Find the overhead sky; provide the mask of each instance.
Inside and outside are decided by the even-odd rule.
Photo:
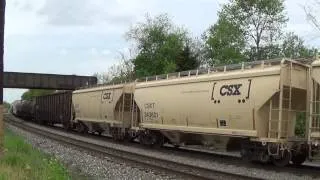
[[[221,7],[225,0],[125,0],[7,0],[6,12],[4,70],[9,71],[47,73],[76,74],[79,75],[91,75],[96,72],[106,72],[107,68],[117,62],[119,56],[119,52],[126,52],[130,45],[126,40],[124,36],[131,26],[144,19],[147,12],[152,16],[162,13],[167,13],[176,25],[185,26],[193,36],[199,36],[211,25],[215,23],[217,19],[217,12]],[[297,0],[285,0],[287,14],[289,18],[287,30],[292,31],[301,36],[309,46],[319,47],[320,43],[320,33],[306,20],[306,16],[302,7],[309,1]],[[19,98],[25,90],[5,89],[4,94],[4,100],[10,102]]]

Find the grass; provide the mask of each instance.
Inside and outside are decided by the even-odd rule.
[[[4,157],[1,157],[0,162],[0,180],[48,180],[58,180],[71,179],[66,169],[57,160],[50,156],[49,156],[34,148],[29,144],[24,141],[21,137],[14,134],[9,130],[5,130],[5,140],[4,144],[5,148],[5,152]]]

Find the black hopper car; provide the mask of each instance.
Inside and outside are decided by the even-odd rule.
[[[72,107],[72,91],[64,91],[58,92],[53,94],[35,97],[33,100],[19,100],[12,103],[11,113],[17,117],[27,120],[35,122],[38,124],[44,124],[48,125],[61,124],[64,128],[68,129],[72,128],[71,125],[71,120],[73,116]]]

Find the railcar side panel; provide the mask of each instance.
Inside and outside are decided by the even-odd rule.
[[[319,144],[320,142],[320,60],[319,60],[312,62],[312,71],[311,75],[312,79],[311,94],[311,103],[309,104],[310,108],[309,124],[308,125],[309,137],[308,137],[312,144]]]
[[[279,75],[275,76],[259,77],[254,78],[250,77],[245,78],[222,80],[217,80],[213,79],[208,81],[172,85],[168,86],[162,85],[145,88],[145,87],[140,88],[138,83],[135,93],[135,99],[142,112],[142,127],[166,129],[175,130],[173,129],[189,132],[242,136],[248,136],[257,137],[257,129],[265,127],[267,117],[259,117],[256,113],[266,101],[269,98],[277,91],[279,82]],[[264,92],[263,96],[261,92]]]
[[[147,128],[165,130],[174,130],[182,132],[187,132],[205,134],[215,134],[233,136],[238,136],[262,138],[277,138],[277,136],[270,136],[268,131],[280,128],[280,137],[294,137],[295,111],[286,110],[289,103],[282,103],[282,108],[279,108],[280,101],[279,97],[280,89],[280,82],[281,78],[286,89],[291,89],[291,99],[286,100],[291,103],[290,108],[296,110],[305,111],[307,80],[307,68],[296,64],[290,65],[290,63],[276,66],[219,73],[191,78],[178,78],[174,80],[163,80],[139,83],[136,85],[135,100],[141,109],[142,121],[141,126]],[[283,102],[290,94],[288,90],[283,90]],[[283,121],[277,123],[279,112],[280,110]],[[272,101],[272,107],[269,106]]]

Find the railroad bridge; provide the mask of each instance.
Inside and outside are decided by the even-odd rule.
[[[3,103],[3,88],[13,88],[36,89],[45,89],[68,90],[72,90],[78,87],[95,84],[97,83],[97,78],[90,76],[63,75],[55,74],[48,74],[30,73],[8,72],[3,72],[4,62],[3,64],[4,42],[4,35],[6,0],[0,0],[0,158],[3,151],[3,142],[4,138],[3,125],[3,113],[2,109]]]
[[[49,74],[32,73],[12,72],[4,72],[3,77],[3,88],[12,88],[35,89],[44,89],[67,90],[73,90],[77,88],[78,87],[82,87],[84,86],[97,84],[97,78],[93,76],[83,76],[71,75]]]

